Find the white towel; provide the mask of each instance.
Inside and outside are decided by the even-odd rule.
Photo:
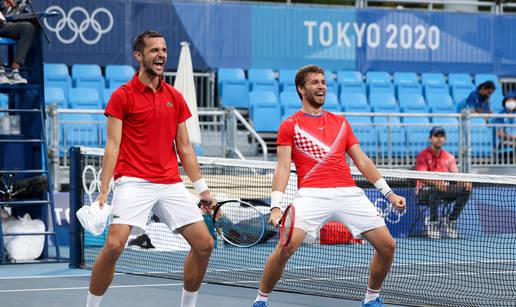
[[[106,203],[101,209],[97,200],[89,206],[84,206],[77,211],[76,215],[84,229],[88,231],[93,235],[97,236],[103,233],[107,223],[112,208]]]

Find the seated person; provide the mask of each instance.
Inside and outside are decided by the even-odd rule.
[[[468,182],[450,182],[439,180],[418,180],[416,191],[418,203],[422,205],[428,205],[430,208],[430,216],[427,225],[428,236],[433,239],[439,239],[441,235],[438,218],[438,211],[440,203],[448,203],[455,202],[453,209],[450,215],[445,217],[444,224],[445,230],[449,238],[458,238],[458,234],[456,228],[456,222],[461,212],[465,206],[469,198],[472,188],[472,184]],[[452,154],[442,148],[446,140],[446,134],[443,127],[433,127],[430,132],[430,146],[419,153],[417,157],[416,166],[416,171],[447,172],[457,173],[458,169],[455,158]]]
[[[497,147],[501,160],[505,162],[514,162],[514,156],[516,145],[516,126],[509,126],[516,124],[515,118],[503,117],[494,118],[493,124],[500,125],[496,127],[496,135]],[[504,98],[502,104],[504,109],[498,114],[516,114],[516,93],[511,93]]]
[[[457,111],[460,112],[464,109],[468,109],[472,112],[479,113],[492,113],[489,99],[495,89],[495,84],[491,81],[487,81],[477,86],[476,90],[472,91],[468,97],[463,101],[459,102],[457,107]],[[486,118],[486,122],[490,119]]]
[[[11,63],[12,70],[8,75],[3,65],[4,62],[0,54],[0,84],[26,84],[27,80],[20,75],[19,69],[23,65],[24,61],[32,42],[33,37],[35,33],[35,28],[33,24],[25,21],[21,22],[10,22],[6,21],[2,13],[0,13],[0,37],[10,38],[17,41],[16,51],[14,57],[12,65]],[[4,8],[15,7],[16,4],[14,0],[5,0],[0,5],[0,9],[4,10]]]

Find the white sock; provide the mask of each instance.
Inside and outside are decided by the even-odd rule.
[[[376,290],[372,289],[371,290],[368,286],[367,291],[364,299],[364,303],[366,304],[370,301],[372,301],[376,300],[379,296],[380,289]]]
[[[268,296],[269,298],[270,293],[265,293],[259,290],[257,296],[255,300],[255,302],[260,301],[262,301],[267,302],[268,300]]]
[[[97,296],[88,291],[87,302],[86,307],[99,307],[103,297],[103,295],[101,296]]]
[[[182,300],[181,307],[195,307],[198,293],[198,291],[192,292],[190,292],[186,290],[183,288],[182,293]]]

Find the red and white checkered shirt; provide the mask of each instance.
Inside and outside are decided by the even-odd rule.
[[[287,118],[282,124],[279,129],[277,141],[277,146],[292,146],[292,159],[296,167],[298,179],[298,188],[305,187],[313,187],[324,188],[356,186],[350,172],[349,166],[346,161],[346,151],[358,142],[349,124],[345,118],[325,111],[319,116],[308,115],[300,111]]]

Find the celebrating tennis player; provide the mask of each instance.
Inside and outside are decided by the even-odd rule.
[[[184,284],[181,307],[192,307],[196,305],[197,293],[204,275],[214,243],[196,203],[195,197],[187,191],[180,177],[176,149],[185,171],[206,205],[212,207],[215,203],[201,174],[194,150],[190,143],[185,121],[192,116],[182,95],[162,79],[167,58],[167,49],[165,39],[159,32],[145,31],[138,35],[133,44],[134,56],[139,64],[139,70],[131,80],[113,92],[105,112],[107,118],[107,140],[103,163],[101,189],[98,200],[102,206],[107,200],[109,182],[114,174],[114,194],[112,204],[112,221],[105,244],[96,260],[92,273],[87,302],[87,307],[98,307],[113,278],[116,263],[123,250],[132,228],[145,230],[147,219],[151,210],[175,232],[180,233],[192,247],[184,263]]]
[[[347,120],[343,116],[339,116],[323,110],[326,92],[326,83],[323,69],[314,65],[302,67],[297,73],[295,79],[296,89],[302,101],[302,109],[285,120],[280,126],[277,139],[277,162],[272,185],[270,223],[276,226],[282,215],[279,207],[290,176],[290,164],[292,159],[295,165],[298,181],[298,190],[293,203],[295,210],[295,222],[292,236],[289,245],[279,243],[267,260],[253,307],[266,307],[268,297],[281,276],[287,262],[303,241],[306,235],[315,232],[322,223],[332,217],[344,222],[355,237],[364,237],[376,248],[370,264],[370,273],[366,295],[360,306],[384,306],[383,300],[379,295],[382,284],[390,269],[394,256],[396,243],[386,226],[383,219],[361,189],[357,187],[352,177],[346,159],[346,152],[369,182],[373,183],[394,207],[401,210],[405,208],[405,198],[395,194],[381,176],[373,162],[362,150]]]

